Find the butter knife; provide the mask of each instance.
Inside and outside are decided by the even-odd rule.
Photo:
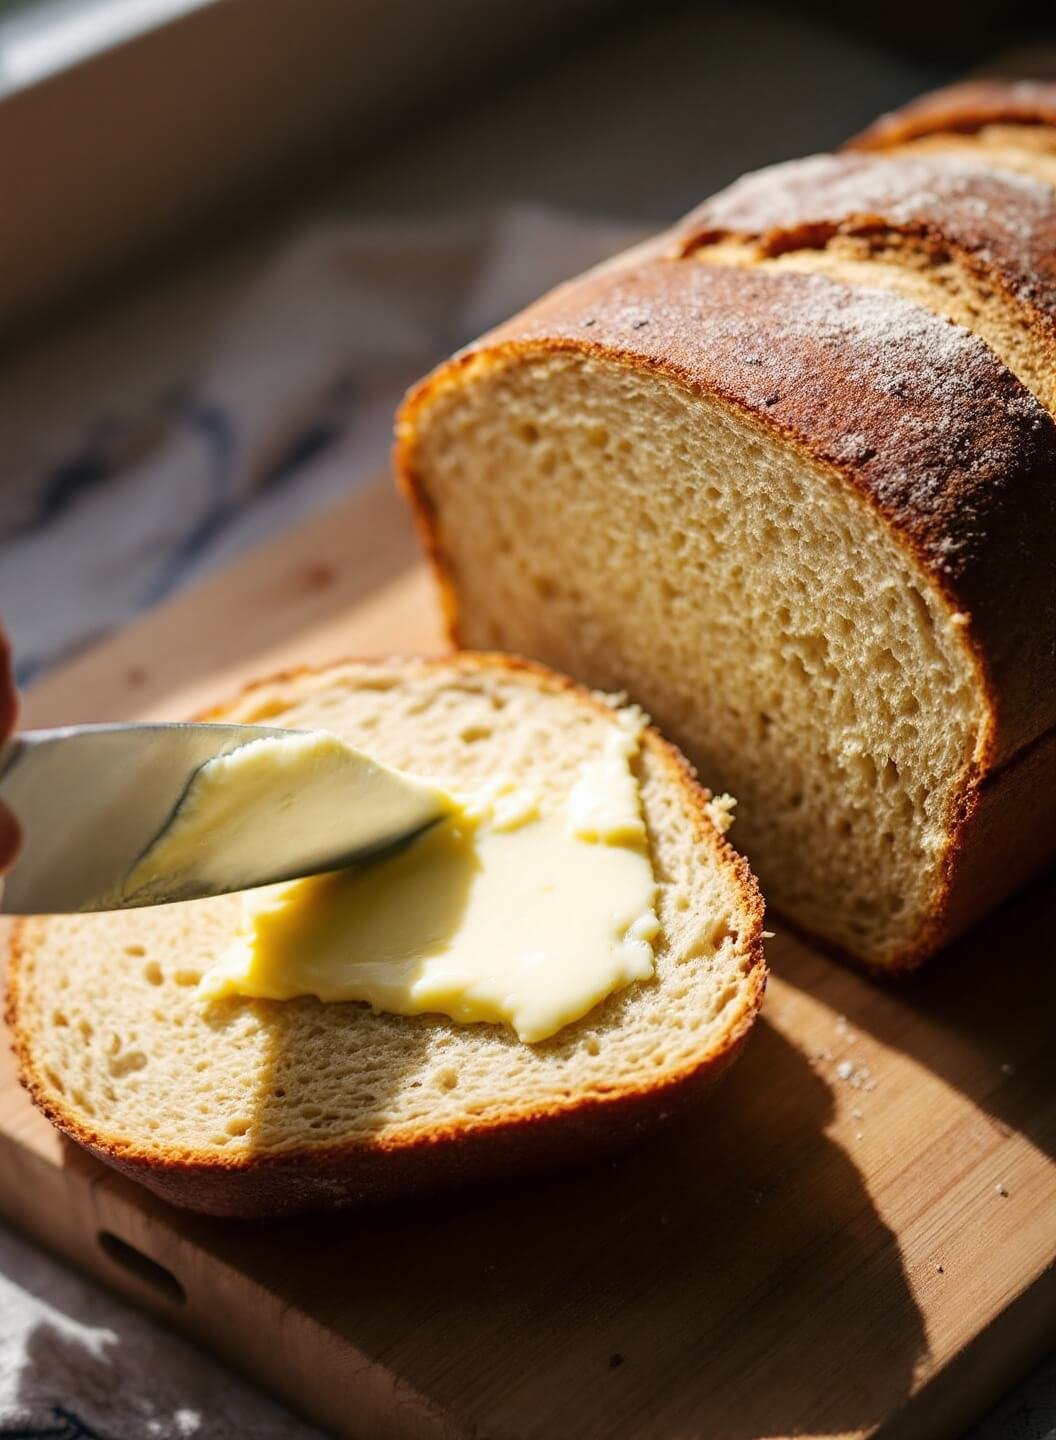
[[[292,790],[273,809],[257,804],[250,819],[256,841],[244,867],[225,855],[223,884],[217,883],[209,855],[204,853],[201,874],[184,872],[151,884],[150,894],[122,894],[125,879],[170,823],[196,774],[209,761],[232,753],[251,741],[304,733],[268,727],[212,723],[159,723],[91,725],[20,733],[0,747],[0,800],[16,813],[23,831],[22,850],[0,889],[0,911],[10,914],[49,914],[124,908],[197,898],[264,885],[341,868],[374,857],[414,838],[440,817],[439,792],[422,783],[403,784],[399,773],[380,767],[384,802],[357,809],[346,805],[335,787],[334,813],[319,824],[319,794]]]

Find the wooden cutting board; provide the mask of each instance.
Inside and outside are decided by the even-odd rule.
[[[826,960],[773,924],[772,979],[761,1023],[741,1060],[707,1109],[616,1161],[571,1173],[336,1218],[252,1224],[210,1220],[174,1211],[61,1140],[23,1098],[6,1054],[0,1070],[0,1213],[40,1241],[218,1353],[339,1436],[578,1440],[748,1440],[792,1436],[954,1436],[1036,1360],[1056,1333],[1056,1169],[1054,887],[1043,883],[1012,903],[918,978],[884,989]],[[263,550],[34,687],[26,706],[27,724],[185,715],[269,669],[349,655],[438,648],[442,642],[431,590],[397,500],[382,483]]]

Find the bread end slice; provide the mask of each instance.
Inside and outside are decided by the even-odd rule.
[[[499,1025],[459,1026],[439,1016],[394,1017],[354,1004],[237,1000],[204,1010],[193,994],[197,978],[230,936],[239,912],[236,897],[113,914],[24,920],[14,936],[7,1014],[22,1080],[47,1117],[71,1139],[174,1204],[215,1215],[261,1217],[343,1206],[582,1158],[625,1143],[708,1088],[736,1056],[754,1021],[765,988],[761,897],[747,865],[719,833],[723,815],[680,754],[650,728],[640,749],[639,778],[657,876],[662,934],[654,980],[629,986],[544,1043],[528,1047]],[[387,761],[469,788],[500,769],[534,785],[562,787],[615,721],[610,703],[539,666],[507,656],[459,655],[442,659],[353,664],[283,675],[255,686],[212,718],[331,729]]]
[[[924,95],[881,117],[845,144],[845,149],[915,156],[943,153],[977,157],[993,167],[1027,175],[1056,187],[1056,80],[1015,80],[997,77],[970,80]]]

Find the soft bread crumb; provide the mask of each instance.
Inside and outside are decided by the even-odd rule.
[[[725,834],[733,825],[735,817],[733,812],[737,802],[734,797],[726,793],[713,798],[708,804],[707,812],[713,824],[720,834]]]

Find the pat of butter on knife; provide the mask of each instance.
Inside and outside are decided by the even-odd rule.
[[[378,762],[326,731],[292,732],[253,741],[205,763],[193,777],[171,820],[123,881],[123,899],[178,895],[182,881],[190,894],[222,893],[243,888],[247,877],[256,881],[277,879],[291,872],[275,868],[276,824],[282,829],[283,849],[307,862],[300,874],[317,873],[399,841],[457,809],[457,804],[443,789]]]

